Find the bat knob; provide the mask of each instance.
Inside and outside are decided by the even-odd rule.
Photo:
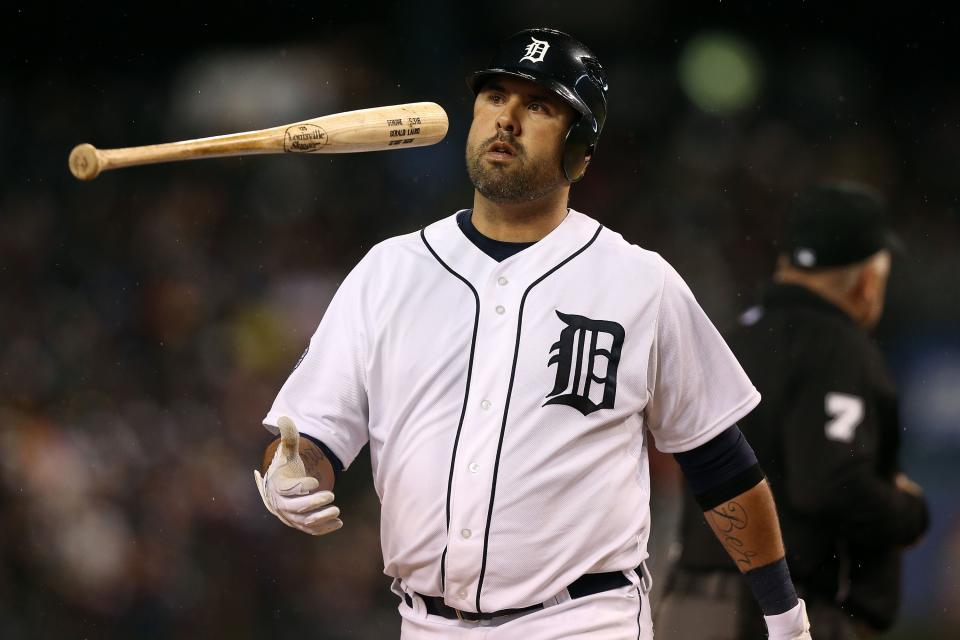
[[[87,181],[92,180],[98,176],[101,170],[101,165],[97,150],[93,145],[85,143],[75,147],[70,154],[69,159],[69,167],[73,175],[78,179]]]

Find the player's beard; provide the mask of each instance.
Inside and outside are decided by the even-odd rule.
[[[537,200],[563,185],[566,181],[560,170],[559,163],[531,162],[523,147],[512,135],[502,133],[467,148],[466,161],[469,177],[476,190],[487,199],[496,202],[505,203]],[[510,144],[516,152],[515,159],[505,164],[497,164],[484,161],[483,156],[496,140]]]

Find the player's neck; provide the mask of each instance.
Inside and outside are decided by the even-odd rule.
[[[546,236],[562,222],[567,214],[569,187],[562,187],[536,200],[505,203],[491,201],[475,190],[472,223],[481,234],[492,239],[507,242],[536,242]]]

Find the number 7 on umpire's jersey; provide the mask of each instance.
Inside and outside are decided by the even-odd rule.
[[[825,397],[825,412],[832,418],[825,424],[825,432],[827,439],[840,442],[849,443],[853,441],[856,429],[862,421],[864,416],[864,403],[861,397],[854,395],[837,392],[828,392]]]

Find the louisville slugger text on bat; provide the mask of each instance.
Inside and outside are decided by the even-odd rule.
[[[204,158],[223,157],[257,154],[298,153],[351,153],[427,146],[440,142],[448,131],[448,118],[443,108],[433,102],[420,102],[358,110],[329,115],[291,124],[253,131],[162,144],[112,149],[98,149],[87,143],[73,148],[69,158],[69,167],[73,175],[80,180],[93,180],[103,171],[138,165]]]

